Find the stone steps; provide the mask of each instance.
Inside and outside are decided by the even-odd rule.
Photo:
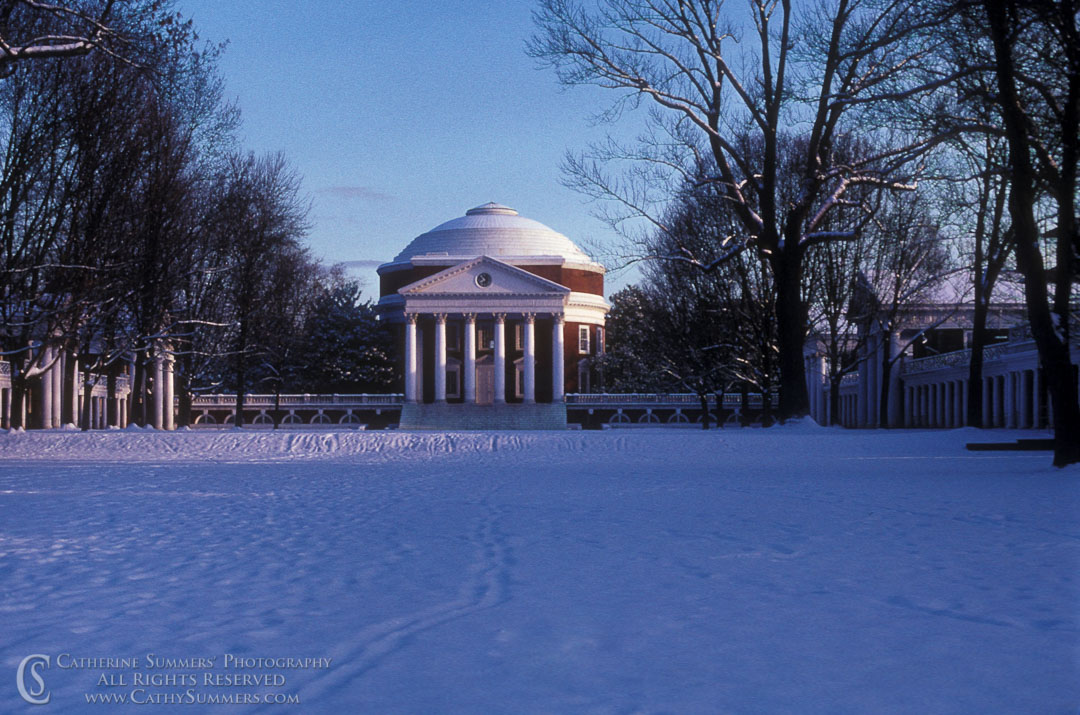
[[[444,403],[404,404],[398,428],[405,430],[437,430],[441,431],[466,430],[567,430],[566,407],[563,403],[477,405]]]

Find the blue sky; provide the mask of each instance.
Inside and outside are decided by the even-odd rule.
[[[615,129],[594,124],[589,118],[613,97],[598,88],[560,88],[552,71],[539,69],[523,48],[532,31],[531,0],[465,0],[370,2],[334,2],[327,0],[179,0],[177,8],[193,19],[203,39],[230,42],[220,63],[229,96],[238,100],[244,119],[241,136],[245,147],[259,152],[283,150],[304,177],[305,190],[313,200],[310,246],[326,262],[390,260],[411,238],[488,200],[504,203],[568,236],[588,251],[594,244],[613,248],[618,237],[591,215],[587,198],[561,185],[559,164],[566,150],[580,150],[611,131],[634,133],[626,123]],[[363,271],[368,295],[376,291],[373,271]],[[612,275],[608,287],[624,283],[627,278]]]

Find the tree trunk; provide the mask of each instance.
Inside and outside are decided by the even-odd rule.
[[[1016,88],[1007,8],[997,0],[986,0],[985,4],[994,48],[1001,108],[1009,150],[1010,176],[1009,210],[1013,228],[1017,265],[1025,279],[1025,294],[1030,325],[1046,380],[1053,409],[1055,447],[1053,464],[1060,467],[1080,461],[1080,405],[1077,401],[1077,384],[1070,359],[1065,326],[1055,327],[1050,308],[1045,266],[1038,242],[1038,228],[1033,214],[1036,196],[1026,128],[1026,121]],[[1067,266],[1058,265],[1059,271],[1069,270]],[[1058,240],[1071,240],[1061,235]]]
[[[119,363],[114,362],[108,367],[107,378],[107,395],[106,418],[107,426],[114,427],[120,427],[120,418],[118,406],[118,374],[120,367]]]
[[[878,425],[879,428],[887,428],[890,426],[889,421],[889,407],[890,377],[894,364],[889,358],[891,351],[891,334],[885,333],[886,344],[882,353],[881,372],[881,388],[879,396]]]
[[[61,407],[61,425],[77,424],[77,416],[70,396],[77,391],[78,379],[78,359],[74,353],[68,353],[66,362],[64,364]]]
[[[970,355],[968,379],[968,395],[967,420],[968,426],[979,428],[983,427],[983,416],[982,389],[984,354],[987,336],[986,327],[988,307],[980,295],[976,295],[973,319],[972,341],[970,351]],[[982,292],[977,288],[977,294]]]
[[[771,261],[776,285],[775,313],[777,324],[777,338],[780,367],[780,401],[778,415],[781,422],[809,415],[809,400],[803,356],[806,323],[801,295],[801,256],[798,250],[788,248],[778,251],[779,256]],[[763,400],[768,401],[768,395],[763,393]]]
[[[278,430],[281,417],[280,401],[281,393],[281,381],[279,380],[276,385],[275,392],[275,404],[273,414],[273,429]]]
[[[702,413],[701,421],[703,430],[708,430],[710,423],[710,413],[708,407],[708,397],[706,393],[700,392],[698,394],[700,402]]]
[[[147,366],[149,359],[149,351],[141,350],[136,355],[133,367],[134,373],[132,377],[131,396],[131,421],[140,427],[145,427],[147,419]]]
[[[192,423],[192,410],[193,398],[190,385],[190,378],[187,373],[182,371],[178,376],[177,382],[178,394],[178,404],[177,427],[189,427]]]
[[[82,411],[81,426],[83,431],[88,431],[93,427],[92,422],[92,409],[93,395],[92,397],[94,383],[91,378],[91,374],[88,369],[84,374],[83,385],[83,393],[84,397],[82,407]]]
[[[16,376],[16,363],[12,360],[11,399],[11,409],[10,429],[26,429],[26,398],[27,394],[26,381],[21,372]]]
[[[841,425],[841,399],[840,388],[843,378],[843,373],[837,373],[834,375],[830,376],[829,421],[829,425]]]

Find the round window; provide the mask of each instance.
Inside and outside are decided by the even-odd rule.
[[[490,287],[492,279],[489,273],[483,272],[477,275],[475,279],[476,285],[482,288]]]

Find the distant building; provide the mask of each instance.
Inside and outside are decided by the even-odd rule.
[[[974,305],[965,291],[967,277],[958,274],[951,280],[944,280],[929,294],[897,306],[883,305],[866,282],[853,303],[853,313],[858,314],[858,337],[848,372],[839,389],[838,413],[833,416],[827,363],[821,340],[811,337],[804,352],[812,415],[821,425],[836,422],[848,427],[927,427],[950,428],[966,426]],[[981,385],[982,419],[983,427],[1042,428],[1052,423],[1050,400],[1034,342],[1029,333],[1021,283],[1001,280],[987,314],[987,333]],[[1073,364],[1080,363],[1080,345],[1072,348]]]
[[[488,427],[565,426],[564,395],[569,392],[591,392],[594,386],[593,358],[604,351],[604,320],[610,306],[604,298],[604,268],[590,258],[567,237],[498,203],[487,203],[418,236],[391,262],[380,266],[380,317],[393,329],[403,361],[405,405],[402,412],[401,427]]]

